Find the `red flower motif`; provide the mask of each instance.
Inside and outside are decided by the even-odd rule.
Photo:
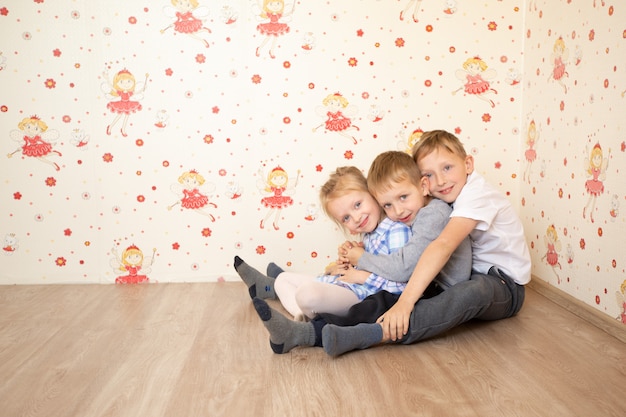
[[[258,254],[265,254],[266,250],[266,248],[264,246],[260,245],[258,247],[257,245],[256,252]]]
[[[365,32],[361,29],[359,29],[358,31],[357,29],[357,33],[356,31],[358,37],[362,37],[364,33]]]
[[[197,63],[205,63],[206,61],[206,56],[203,54],[197,54],[195,59]]]
[[[348,62],[349,66],[354,67],[357,65],[358,61],[356,58],[352,57],[348,60]]]
[[[347,151],[345,152],[344,153],[344,158],[349,160],[353,158],[354,155],[352,151]]]
[[[214,137],[212,135],[208,134],[206,135],[205,135],[203,139],[206,144],[210,144],[214,143]]]
[[[6,7],[2,7],[1,9],[0,7],[0,15],[7,16],[9,12],[7,8]]]
[[[218,106],[214,106],[213,108],[212,106],[212,113],[214,114],[218,114],[220,110]]]
[[[402,38],[397,38],[395,41],[395,46],[400,48],[405,46],[405,40]]]
[[[179,250],[180,246],[178,242],[176,242],[172,244],[172,249],[175,250]]]
[[[20,192],[16,192],[13,194],[13,198],[16,200],[20,200],[22,198],[22,194]]]
[[[487,113],[483,114],[482,118],[481,118],[483,122],[487,122],[486,123],[491,121],[491,115]]]
[[[61,52],[58,48],[53,50],[53,56],[58,57],[62,56],[61,55]]]
[[[210,228],[203,228],[201,232],[202,236],[205,237],[210,237],[212,234],[212,232]]]
[[[491,21],[492,22],[489,22],[488,26],[488,30],[493,31],[495,31],[497,28],[497,24],[495,22]]]
[[[58,257],[55,261],[55,264],[60,267],[65,266],[67,261],[66,260],[66,259],[62,257]]]
[[[318,165],[320,164],[316,165],[316,172],[321,172],[323,169],[322,165]]]
[[[256,74],[252,76],[251,79],[254,84],[260,84],[262,78],[257,74]]]
[[[47,186],[52,187],[56,185],[56,179],[53,177],[47,177],[45,182]]]
[[[69,229],[65,229],[64,231],[64,235],[67,236],[71,236],[72,232],[71,229],[67,228]]]
[[[173,70],[171,68],[167,68],[165,71],[165,75],[168,76],[172,76],[173,74]]]
[[[103,156],[103,161],[109,163],[113,161],[113,155],[110,153],[105,153]]]
[[[51,89],[55,88],[56,84],[56,82],[52,79],[47,79],[45,82],[46,89],[47,88]]]

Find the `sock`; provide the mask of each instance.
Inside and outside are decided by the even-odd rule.
[[[268,277],[277,278],[280,273],[284,272],[284,270],[273,262],[272,262],[267,265],[266,274]]]
[[[315,330],[313,326],[310,322],[296,322],[289,319],[272,308],[264,300],[257,298],[253,298],[253,304],[264,325],[270,334],[270,345],[274,353],[281,354],[286,353],[295,347],[300,346],[315,346]]]
[[[383,333],[381,325],[376,323],[362,323],[355,326],[344,327],[330,324],[326,325],[322,330],[322,341],[323,347],[326,353],[332,356],[337,356],[356,349],[366,349],[381,342],[383,338]]]
[[[250,298],[275,299],[276,295],[274,291],[274,278],[271,278],[264,275],[244,262],[240,257],[235,256],[234,261],[234,267],[239,275],[248,287]]]

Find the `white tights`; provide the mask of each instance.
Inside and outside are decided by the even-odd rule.
[[[315,276],[290,272],[283,272],[276,278],[274,289],[283,306],[289,313],[293,315],[295,320],[301,321],[314,318],[319,313],[330,313],[338,315],[345,315],[350,307],[360,301],[354,292],[347,288],[338,285],[320,282],[315,279]]]

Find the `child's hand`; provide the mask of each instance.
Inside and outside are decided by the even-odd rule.
[[[383,331],[383,340],[390,340],[395,341],[402,338],[408,332],[410,316],[413,310],[414,306],[407,303],[400,299],[395,305],[391,307],[388,311],[378,318],[377,323],[381,324]]]
[[[346,241],[338,247],[338,257],[340,258],[344,257],[348,250],[349,250],[356,246],[363,246],[363,242],[351,241]]]
[[[338,279],[343,282],[357,284],[364,284],[371,272],[356,269],[352,267],[350,267],[343,271],[341,278]]]
[[[326,275],[340,275],[344,273],[349,266],[350,265],[340,264],[342,263],[333,262],[326,267],[324,273]]]
[[[358,245],[346,250],[344,255],[341,259],[346,261],[353,265],[357,265],[359,260],[361,256],[365,251],[362,245]]]

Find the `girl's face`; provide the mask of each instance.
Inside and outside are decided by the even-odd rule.
[[[270,1],[272,2],[268,2],[267,5],[268,10],[272,11],[273,12],[277,12],[281,10],[282,6],[282,2],[280,1]]]
[[[133,79],[129,78],[123,78],[118,81],[118,87],[122,89],[123,90],[129,90],[133,88],[134,87],[134,83]]]
[[[473,157],[469,155],[463,158],[451,152],[444,148],[440,148],[423,157],[418,162],[418,166],[422,174],[428,181],[428,187],[431,195],[448,203],[453,203],[460,193],[467,180],[467,176],[473,172]]]
[[[413,223],[418,212],[425,204],[425,197],[428,192],[428,183],[426,179],[422,179],[421,187],[417,187],[407,179],[395,184],[387,190],[376,194],[376,199],[387,215],[391,220],[401,222],[410,227]]]
[[[377,226],[380,220],[381,214],[381,210],[378,204],[369,192],[363,191],[354,191],[337,198],[329,201],[327,209],[328,213],[340,224],[352,233],[368,233],[373,231]]]
[[[128,255],[127,255],[125,259],[128,264],[131,265],[137,265],[141,263],[142,258],[140,254],[136,253],[132,253]]]
[[[39,134],[41,130],[40,126],[36,123],[27,123],[24,127],[24,131],[28,134],[32,136]]]
[[[600,167],[602,163],[602,154],[598,152],[594,152],[592,155],[591,160],[591,164],[595,167]]]
[[[275,174],[271,179],[271,184],[275,186],[282,186],[286,184],[288,179],[286,175],[282,174]]]
[[[195,177],[189,176],[188,176],[183,179],[183,181],[184,185],[192,187],[197,185],[198,183],[198,182]]]

